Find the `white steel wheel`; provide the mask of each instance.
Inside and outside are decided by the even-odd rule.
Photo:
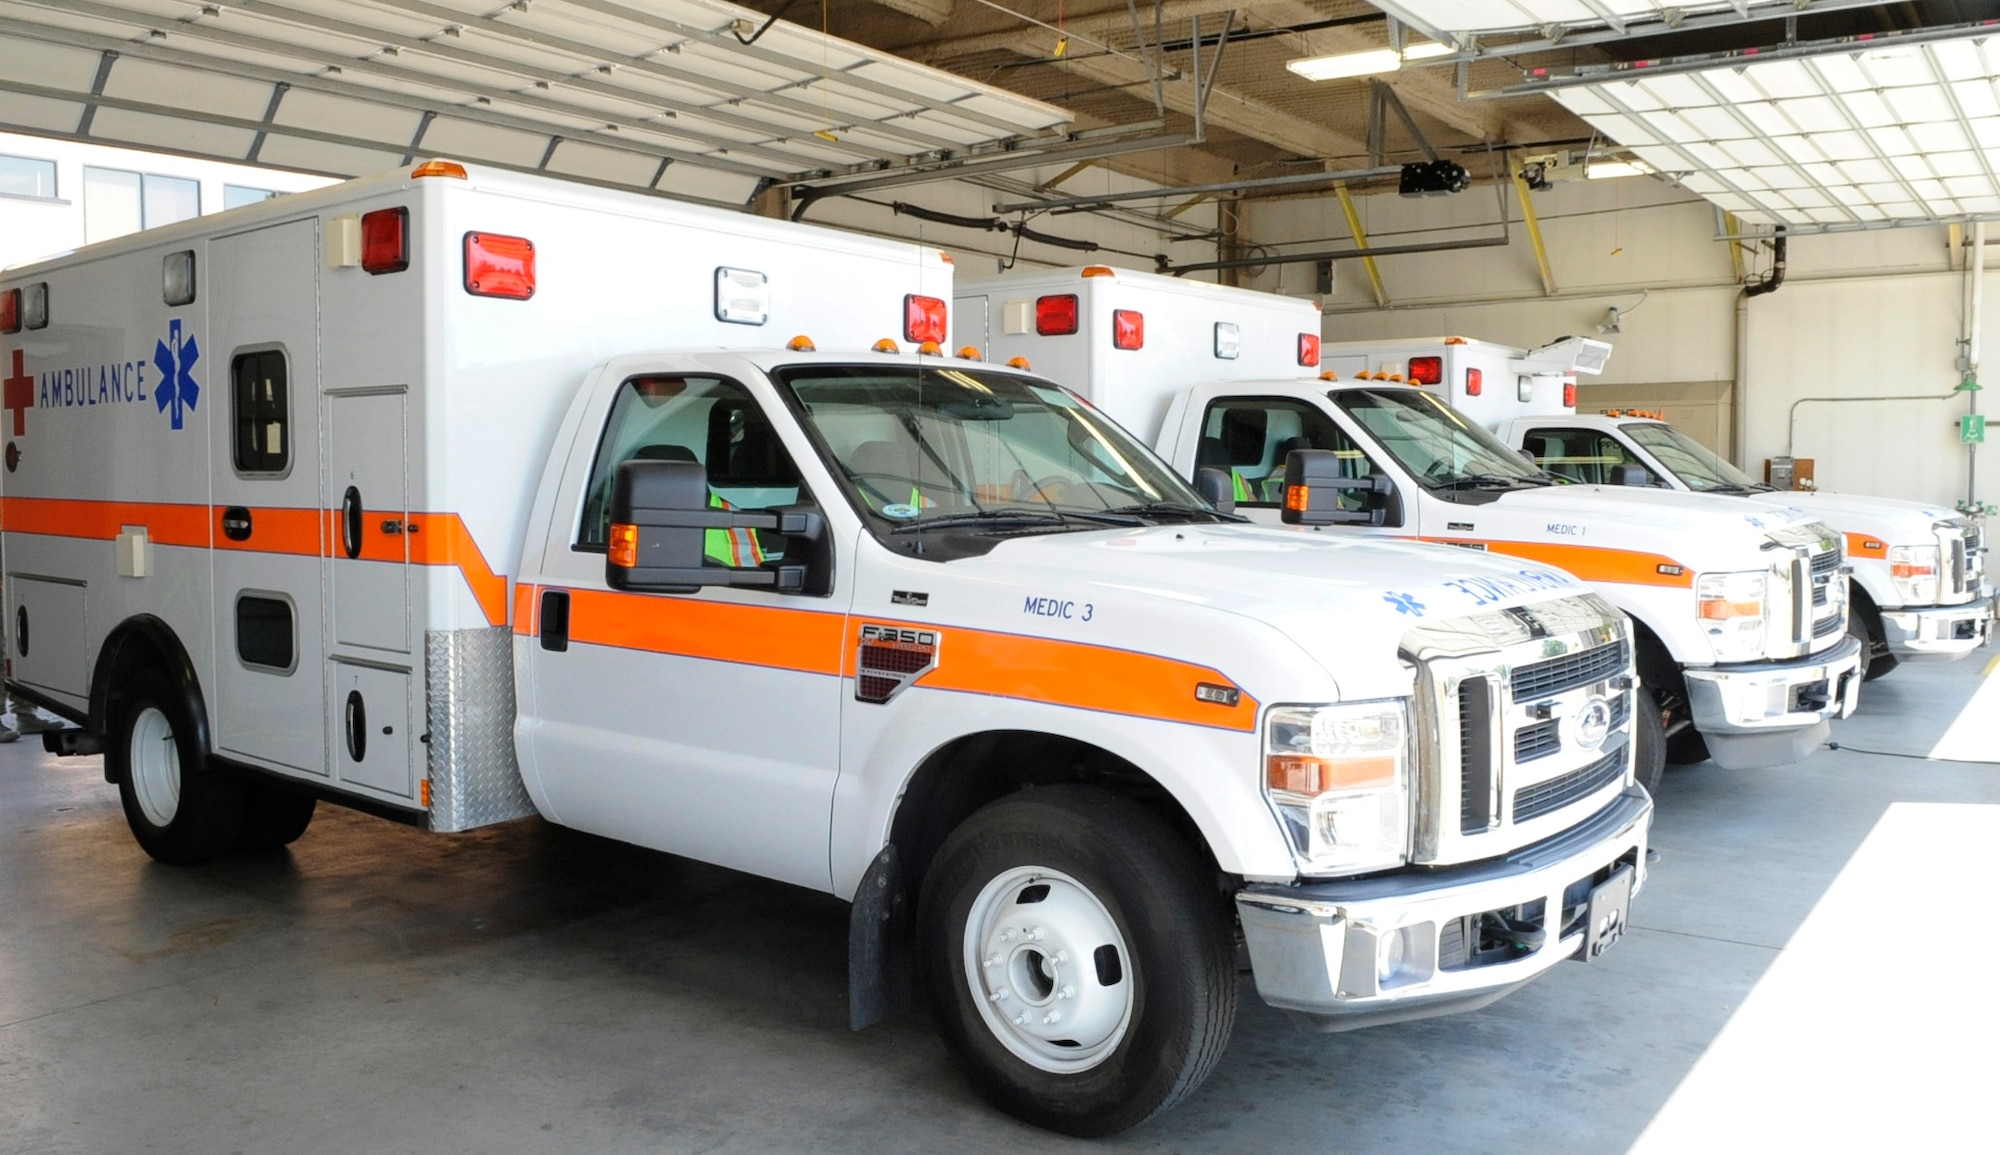
[[[127,761],[135,800],[148,821],[159,827],[169,827],[179,810],[182,781],[180,758],[171,723],[162,710],[148,703],[134,718],[131,726]]]
[[[964,929],[964,972],[972,996],[988,1029],[1015,1057],[1040,1070],[1061,1075],[1088,1070],[1104,1061],[1122,1041],[1132,1018],[1135,985],[1130,952],[1114,919],[1091,890],[1065,873],[1038,865],[1011,869],[988,882],[973,901]]]

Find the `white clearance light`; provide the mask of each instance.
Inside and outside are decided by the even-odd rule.
[[[1237,359],[1240,351],[1240,332],[1237,324],[1225,322],[1216,322],[1214,326],[1213,347],[1214,356],[1219,359]]]
[[[769,288],[767,275],[756,271],[718,267],[715,274],[715,290],[714,311],[716,319],[723,322],[752,325],[763,325],[769,317]]]
[[[1450,55],[1454,50],[1450,45],[1434,42],[1408,45],[1400,54],[1393,48],[1387,48],[1320,57],[1295,59],[1286,63],[1287,70],[1308,80],[1315,81],[1358,77],[1397,71],[1403,63]]]
[[[1640,69],[1617,70],[1599,84],[1556,89],[1550,95],[1650,167],[1677,176],[1682,185],[1750,225],[1858,229],[1890,221],[1947,220],[2000,213],[2000,174],[1991,159],[2000,144],[2000,101],[1991,79],[2000,75],[2000,37],[1987,36],[1748,63],[1741,57],[1694,72],[1647,75]]]

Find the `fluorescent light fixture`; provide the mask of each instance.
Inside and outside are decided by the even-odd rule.
[[[1393,72],[1400,68],[1400,56],[1394,49],[1383,49],[1321,57],[1296,59],[1286,62],[1286,70],[1312,81],[1319,81],[1358,77]]]
[[[1405,62],[1432,59],[1450,55],[1456,50],[1449,44],[1428,41],[1409,45],[1399,54],[1392,47],[1321,57],[1295,59],[1286,63],[1287,70],[1311,81],[1351,78],[1394,72]]]
[[[1635,161],[1597,161],[1588,165],[1584,176],[1589,179],[1602,179],[1648,175],[1652,175],[1653,171],[1650,167]]]

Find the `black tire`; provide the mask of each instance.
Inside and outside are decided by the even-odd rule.
[[[1662,712],[1652,691],[1641,687],[1636,693],[1634,729],[1636,781],[1650,794],[1656,796],[1667,764],[1667,745]]]
[[[208,766],[203,734],[187,696],[163,673],[146,670],[128,682],[115,719],[105,757],[118,786],[128,824],[142,849],[156,861],[174,866],[206,862],[232,849],[243,823],[245,792],[240,784],[217,774]]]
[[[1864,682],[1876,680],[1894,670],[1900,663],[1898,657],[1889,651],[1880,625],[1873,608],[1857,603],[1850,603],[1847,633],[1858,640],[1861,646],[1861,668]]]
[[[1158,815],[1122,795],[1094,787],[1052,784],[1002,798],[975,813],[945,840],[923,883],[917,920],[921,980],[944,1038],[981,1094],[1002,1111],[1030,1123],[1077,1137],[1098,1137],[1126,1130],[1183,1099],[1202,1083],[1223,1053],[1237,1010],[1232,914],[1187,841]],[[967,967],[968,949],[986,950],[966,929],[975,916],[1003,942],[1015,931],[974,911],[1009,911],[1047,899],[1052,933],[1037,925],[1007,957],[988,955],[999,983],[1020,975],[1024,1013],[1073,1007],[1074,1030],[1080,1030],[1107,1006],[1126,1010],[1120,1033],[1093,1031],[1086,1040],[1030,1040],[1034,1028],[988,1023],[986,1007],[1003,1005],[975,992]],[[1025,1060],[1015,1048],[1058,1052],[1049,1062],[1064,1063],[1063,1045],[1102,1048],[1101,1056],[1079,1051],[1084,1069],[1059,1071]],[[1063,905],[1116,930],[1125,950],[1076,933]],[[1067,963],[1034,952],[1064,943],[1077,948]],[[1022,875],[1018,890],[1008,876],[1032,868],[1050,873]]]
[[[252,853],[273,851],[292,844],[304,834],[315,813],[316,799],[312,796],[275,783],[259,783],[247,786],[243,821],[235,845],[237,850]]]

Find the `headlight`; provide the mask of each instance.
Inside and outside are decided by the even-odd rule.
[[[1719,662],[1754,660],[1763,656],[1769,581],[1767,571],[1701,574],[1697,582],[1698,613]]]
[[[1940,551],[1937,546],[1892,546],[1888,553],[1893,583],[1906,604],[1915,605],[1927,605],[1937,603],[1939,591]]]
[[[1406,703],[1400,699],[1317,707],[1278,707],[1267,716],[1264,777],[1266,794],[1284,826],[1303,874],[1379,869],[1401,865],[1407,860],[1411,763]]]

